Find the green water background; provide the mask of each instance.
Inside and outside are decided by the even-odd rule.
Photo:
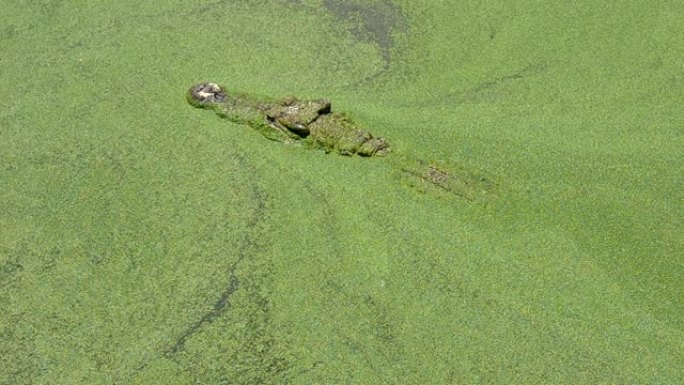
[[[678,1],[570,2],[514,1],[338,1],[318,0],[102,2],[44,0],[1,2],[0,27],[0,384],[272,384],[677,383],[684,377],[684,111],[684,9]],[[480,204],[406,184],[391,161],[337,156],[265,140],[258,133],[188,106],[184,98],[188,86],[207,79],[233,89],[273,96],[325,97],[393,145],[393,156],[405,154],[487,175],[498,187],[496,196]]]

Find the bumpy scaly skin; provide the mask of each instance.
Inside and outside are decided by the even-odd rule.
[[[331,111],[331,103],[325,99],[313,100],[300,100],[294,97],[286,97],[275,101],[261,100],[246,94],[233,94],[215,83],[200,83],[190,88],[187,94],[188,103],[199,108],[211,109],[221,116],[239,124],[246,124],[258,130],[267,138],[284,142],[307,141],[329,152],[334,152],[345,155],[354,155],[367,156],[384,155],[389,152],[389,144],[382,138],[376,137],[366,130],[359,128],[353,121],[343,114]]]

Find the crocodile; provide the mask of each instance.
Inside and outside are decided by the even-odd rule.
[[[390,146],[384,138],[375,136],[357,124],[346,114],[332,111],[331,103],[328,99],[301,100],[293,96],[288,96],[274,100],[245,93],[228,92],[226,88],[210,81],[193,85],[187,92],[187,100],[190,105],[199,108],[212,110],[218,115],[235,123],[247,125],[255,129],[268,139],[288,143],[304,142],[315,148],[321,148],[327,152],[350,156],[356,155],[364,157],[384,156],[390,154]],[[403,180],[420,192],[445,192],[449,195],[455,195],[470,201],[481,201],[491,195],[496,186],[487,179],[462,168],[424,161],[416,157],[397,154],[390,159]]]
[[[269,139],[290,143],[302,141],[315,147],[343,155],[357,155],[366,157],[387,155],[390,151],[390,146],[384,138],[374,136],[367,130],[362,128],[344,113],[333,112],[330,101],[326,99],[308,100],[301,100],[293,96],[287,96],[273,101],[243,93],[232,93],[216,83],[206,82],[192,86],[187,93],[188,103],[196,107],[213,110],[220,116],[239,124],[245,124],[255,129]]]

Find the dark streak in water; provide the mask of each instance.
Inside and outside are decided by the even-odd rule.
[[[497,88],[518,80],[528,79],[539,75],[547,70],[546,64],[542,63],[533,63],[517,71],[493,79],[482,81],[467,89],[461,91],[455,92],[440,96],[438,100],[432,99],[425,100],[421,103],[413,103],[414,106],[433,106],[437,104],[452,104],[477,103],[483,101],[487,96],[496,95]]]
[[[383,68],[357,83],[366,82],[374,79],[389,71],[392,58],[392,49],[395,43],[394,38],[395,33],[408,33],[408,25],[399,6],[390,0],[378,1],[370,4],[358,2],[344,2],[336,0],[325,0],[323,4],[326,9],[339,20],[352,25],[350,31],[355,39],[374,43],[378,46],[384,63]]]
[[[204,327],[210,324],[231,308],[231,297],[240,287],[240,280],[237,275],[237,270],[241,263],[252,256],[257,245],[259,227],[266,217],[266,201],[265,194],[256,182],[252,182],[251,200],[256,203],[246,225],[246,234],[237,250],[235,259],[227,269],[224,287],[219,296],[208,311],[200,316],[197,320],[188,325],[184,331],[178,336],[169,348],[161,352],[161,356],[170,359],[184,350],[187,342]],[[251,175],[255,175],[255,171],[244,157],[238,154],[233,154],[231,158],[244,169],[248,169]],[[142,363],[136,369],[140,372],[147,367],[153,358]]]
[[[173,345],[164,354],[165,357],[169,357],[183,350],[187,341],[204,326],[211,323],[227,310],[231,308],[230,297],[239,289],[239,280],[236,274],[236,271],[241,262],[250,256],[256,246],[256,239],[254,233],[257,226],[265,219],[266,206],[263,191],[255,184],[252,185],[251,201],[256,202],[256,206],[246,226],[247,230],[246,235],[237,252],[237,258],[230,266],[227,273],[227,281],[221,294],[215,302],[210,310],[193,323],[178,337]],[[235,155],[235,159],[245,167],[247,162],[243,156]]]
[[[398,6],[390,1],[385,1],[374,4],[358,4],[351,2],[343,2],[335,0],[325,0],[324,5],[329,12],[339,19],[348,22],[355,23],[350,32],[357,40],[374,42],[378,45],[382,52],[383,57],[385,61],[389,62],[390,58],[390,50],[394,44],[394,40],[393,35],[395,31],[404,32],[406,28],[401,12]]]

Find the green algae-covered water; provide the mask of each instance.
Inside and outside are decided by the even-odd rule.
[[[574,2],[315,0],[101,2],[45,0],[2,2],[0,27],[0,384],[676,384],[684,377],[684,113],[680,106],[684,96],[684,9],[678,1]],[[188,106],[184,97],[189,86],[213,80],[231,89],[275,97],[328,98],[332,105],[389,142],[393,152],[378,158],[347,157],[267,140],[255,130]],[[405,174],[401,159],[415,159],[466,175],[481,175],[492,189],[475,202]]]

